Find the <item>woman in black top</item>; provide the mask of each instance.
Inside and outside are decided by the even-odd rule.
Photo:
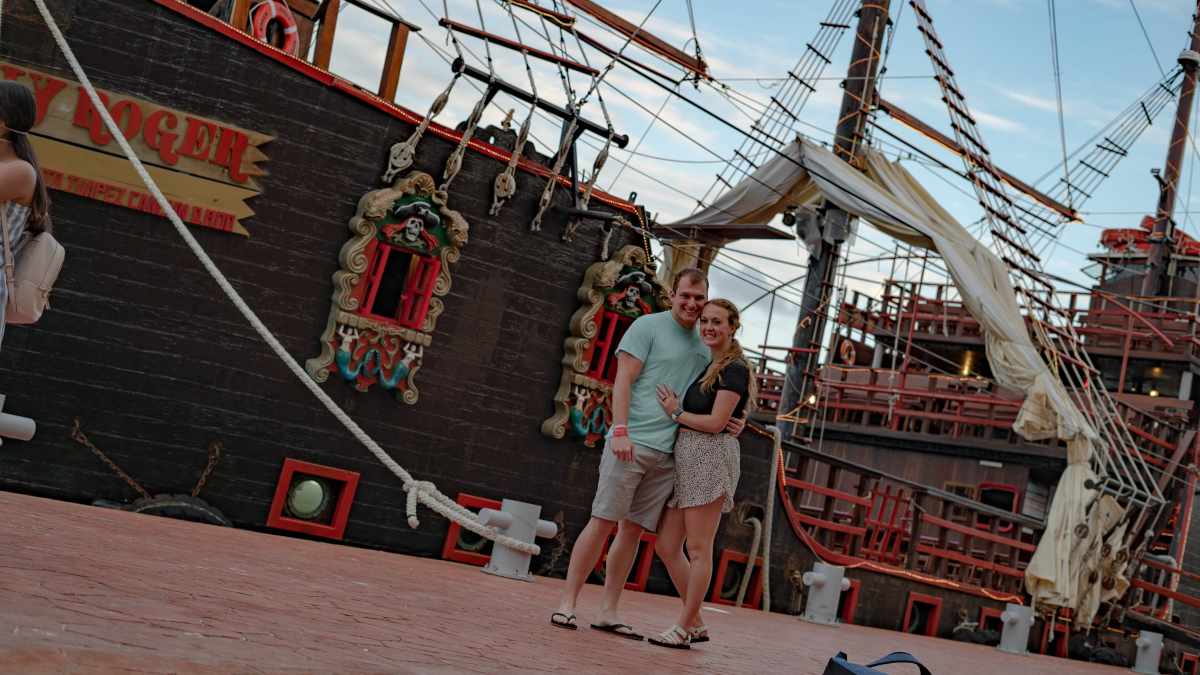
[[[700,337],[712,352],[712,362],[681,398],[667,387],[659,385],[659,399],[664,411],[681,425],[675,445],[675,489],[660,522],[656,545],[659,556],[668,561],[674,560],[669,569],[690,569],[687,579],[672,579],[685,605],[675,625],[649,642],[661,646],[686,649],[692,641],[706,641],[708,637],[699,615],[700,606],[711,579],[714,538],[722,514],[732,510],[734,495],[740,474],[740,453],[737,439],[723,430],[731,417],[742,417],[753,388],[749,367],[740,344],[733,336],[741,324],[737,307],[725,299],[713,299],[706,304],[699,320]],[[686,538],[687,558],[683,554],[683,543]]]

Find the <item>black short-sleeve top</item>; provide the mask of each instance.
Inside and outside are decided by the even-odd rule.
[[[748,368],[743,362],[737,361],[725,367],[720,373],[712,391],[707,392],[702,389],[701,382],[708,368],[691,384],[684,396],[682,406],[685,412],[704,415],[711,414],[715,403],[717,392],[721,390],[733,391],[740,395],[739,401],[732,414],[732,418],[738,418],[742,416],[746,406],[749,392],[749,381],[750,373]]]

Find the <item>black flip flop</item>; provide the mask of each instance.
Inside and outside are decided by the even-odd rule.
[[[568,614],[560,612],[554,612],[550,618],[550,623],[557,627],[570,630],[577,630],[577,626],[574,622],[576,618],[575,614]],[[563,621],[557,621],[555,617],[563,617]]]
[[[614,624],[604,624],[592,623],[591,628],[596,630],[613,634],[628,639],[639,641],[643,640],[644,636],[633,631],[631,626],[622,623]]]

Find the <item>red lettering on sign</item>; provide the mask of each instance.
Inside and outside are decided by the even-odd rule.
[[[144,139],[148,147],[157,151],[161,160],[171,166],[177,165],[180,156],[173,151],[173,146],[179,135],[161,130],[165,123],[166,129],[175,129],[178,125],[178,117],[166,109],[160,109],[147,117],[144,129]]]
[[[231,179],[240,183],[245,183],[250,177],[246,174],[242,173],[241,168],[246,151],[249,145],[249,140],[246,134],[223,127],[216,153],[212,161],[217,165],[226,167]]]
[[[186,118],[187,124],[184,136],[178,151],[181,156],[189,157],[200,160],[207,160],[219,130],[215,124],[196,119],[190,116]]]
[[[143,113],[141,107],[132,100],[122,100],[112,107],[111,112],[113,119],[122,130],[126,139],[131,140],[136,137],[141,130]]]
[[[42,169],[43,179],[48,189],[56,189],[61,190],[64,178],[63,172],[43,167]]]
[[[104,127],[102,120],[83,87],[78,87],[78,95],[73,123],[79,127],[88,129],[91,141],[97,145],[104,146],[112,142],[112,137]],[[109,103],[107,95],[102,92],[97,92],[102,104],[107,107]]]
[[[51,103],[55,97],[65,89],[67,85],[66,81],[38,74],[30,73],[30,78],[33,85],[37,109],[35,125],[42,122],[49,110]]]

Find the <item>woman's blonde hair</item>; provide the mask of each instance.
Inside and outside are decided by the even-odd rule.
[[[753,369],[747,359],[739,341],[735,338],[731,338],[730,346],[726,352],[712,362],[700,380],[701,390],[710,394],[720,380],[720,373],[728,366],[740,361],[749,371],[747,409],[751,409],[756,396],[756,383],[753,373]],[[726,311],[728,322],[734,334],[741,327],[740,318],[740,313],[735,305],[728,300],[720,298],[710,300],[706,303],[705,308],[714,305]]]

